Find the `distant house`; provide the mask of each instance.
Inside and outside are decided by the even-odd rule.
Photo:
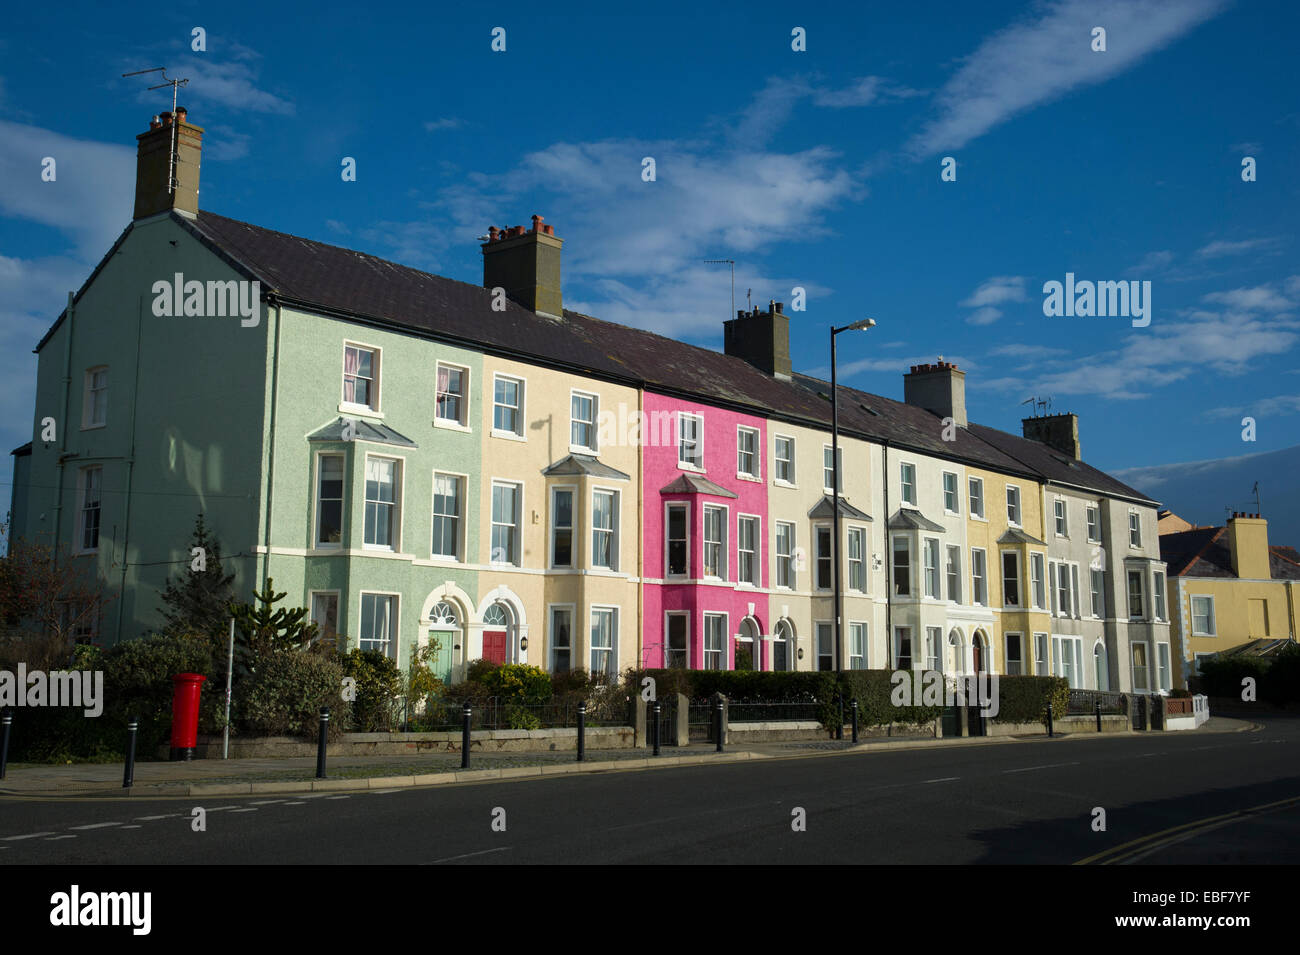
[[[1300,589],[1300,554],[1292,547],[1268,545],[1267,521],[1258,514],[1235,513],[1225,526],[1196,528],[1161,535],[1161,555],[1168,567],[1172,636],[1178,648],[1178,680],[1182,686],[1199,668],[1199,660],[1211,655],[1244,653],[1267,656],[1296,638]]]

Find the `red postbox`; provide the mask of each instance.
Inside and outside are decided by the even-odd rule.
[[[197,741],[197,731],[201,686],[207,677],[194,673],[182,673],[174,676],[173,719],[170,748],[170,761],[187,761],[193,759]]]

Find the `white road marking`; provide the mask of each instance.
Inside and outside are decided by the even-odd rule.
[[[45,841],[56,841],[66,839],[71,839],[76,838],[76,835],[66,834],[51,837],[46,839]]]
[[[932,779],[924,781],[926,783],[934,783],[946,781],[951,781],[960,779],[960,777],[943,777],[941,778]]]
[[[230,806],[212,807],[213,808],[199,807],[201,808],[205,808],[205,811],[209,813],[219,811],[238,809],[238,805],[228,805]]]
[[[124,825],[120,827],[123,829],[139,829],[143,827],[139,825]]]
[[[430,865],[467,858],[478,856],[504,851],[509,851],[512,847],[503,847],[493,849],[453,856],[435,860],[426,864]]]
[[[142,817],[135,817],[135,821],[154,821],[169,818],[181,817],[181,814],[165,814],[163,815],[154,815]]]
[[[346,799],[351,797],[348,795],[335,795],[333,796],[328,796],[324,798],[335,800],[340,799]]]
[[[103,823],[91,824],[87,825],[68,827],[74,831],[90,830],[122,825],[117,822],[105,822]]]
[[[240,808],[231,810],[232,814],[237,813],[245,813],[247,812],[260,811],[256,808]]]
[[[293,806],[306,804],[302,801],[292,801],[284,803],[287,806]]]
[[[282,799],[273,799],[271,800],[252,801],[251,805],[258,806],[263,805],[267,805],[286,802],[288,800]]]
[[[398,789],[387,789],[383,790],[374,790],[370,793],[375,795],[382,794],[386,794],[403,791],[404,790]]]
[[[54,833],[50,831],[44,831],[31,834],[3,837],[4,841],[15,841],[53,835]]]
[[[1053,764],[1046,764],[1042,765],[1002,771],[1005,774],[1009,774],[1051,768],[1074,765],[1079,765],[1077,760],[1072,762],[1068,762]]]

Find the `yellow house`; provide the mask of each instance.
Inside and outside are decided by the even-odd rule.
[[[1240,648],[1259,640],[1248,651],[1262,653],[1281,641],[1296,639],[1300,590],[1300,560],[1291,548],[1269,547],[1266,521],[1257,514],[1236,513],[1223,527],[1196,528],[1160,536],[1161,554],[1168,566],[1169,603],[1172,614],[1171,625],[1178,647],[1178,678],[1182,686],[1197,669],[1197,659]]]

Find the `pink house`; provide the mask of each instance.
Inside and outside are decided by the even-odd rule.
[[[675,666],[696,669],[771,669],[768,606],[768,586],[766,421],[762,418],[645,391],[646,419],[669,425],[654,429],[643,448],[644,488],[644,629],[642,637],[642,665],[649,667]]]

